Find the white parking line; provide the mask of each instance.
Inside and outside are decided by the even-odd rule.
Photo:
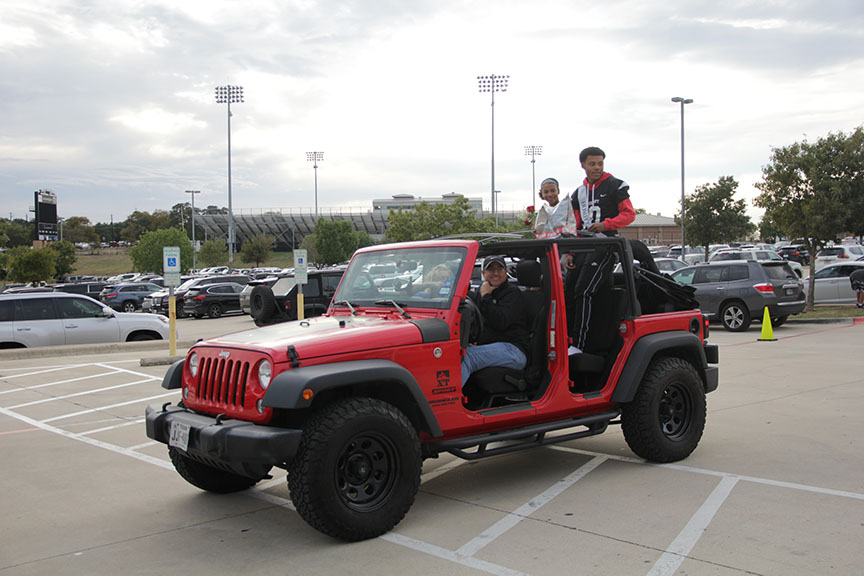
[[[152,400],[164,398],[170,396],[175,396],[179,394],[176,391],[150,397],[137,399],[121,403],[114,404],[67,414],[43,420],[42,422],[47,424],[47,423],[82,415],[134,404],[145,402]]]
[[[117,429],[133,425],[141,424],[146,420],[143,418],[130,421],[126,421],[120,424],[95,429],[82,432],[79,432],[80,435],[89,435]]]
[[[480,550],[511,529],[524,519],[559,495],[599,466],[609,458],[602,456],[597,456],[552,486],[542,493],[503,518],[479,535],[466,543],[456,551],[457,555],[465,557],[473,556]]]
[[[723,478],[671,544],[649,572],[647,576],[670,576],[675,573],[697,543],[708,526],[737,483],[739,478],[730,475]]]
[[[160,444],[158,443],[160,442],[152,441],[151,441],[143,443],[127,447],[127,450],[134,451],[140,450],[140,449],[149,447]]]
[[[461,556],[456,552],[428,543],[391,532],[380,536],[379,539],[383,540],[429,555],[497,576],[528,576],[524,573],[489,562],[470,557]]]
[[[68,379],[32,386],[26,386],[4,391],[0,391],[0,395],[37,390],[43,388],[87,380],[94,378],[119,374],[121,372],[115,371],[103,373],[88,375],[80,377]]]
[[[101,392],[114,390],[141,384],[152,382],[155,378],[148,378],[146,379],[113,386],[89,390],[81,392],[60,396],[46,398],[39,400],[7,407],[9,409],[14,409],[46,403],[54,401],[64,400],[76,397],[89,395]]]

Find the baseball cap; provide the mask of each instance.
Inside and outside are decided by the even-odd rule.
[[[482,266],[482,270],[487,270],[491,264],[496,263],[500,264],[502,268],[506,269],[506,264],[503,256],[497,255],[492,255],[494,256],[489,256],[484,259]]]

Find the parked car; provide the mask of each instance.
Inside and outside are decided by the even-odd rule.
[[[857,303],[856,292],[852,290],[849,277],[852,271],[864,267],[864,261],[860,260],[827,265],[815,272],[814,279],[814,304],[834,304]],[[809,289],[809,284],[805,283],[805,291]]]
[[[735,332],[746,331],[753,320],[761,321],[767,305],[773,326],[781,326],[789,316],[803,311],[806,303],[801,279],[795,274],[786,262],[760,262],[752,260],[708,263],[682,269],[672,274],[672,278],[679,283],[696,288],[695,297],[704,313],[711,318],[718,319],[726,330]]]
[[[184,301],[186,293],[189,289],[201,286],[217,283],[232,282],[240,284],[245,286],[250,280],[248,276],[244,275],[212,275],[214,276],[197,277],[189,278],[174,289],[176,317],[181,317],[185,316]],[[144,303],[145,308],[149,308],[152,312],[162,314],[168,317],[169,311],[169,289],[162,289],[151,294],[149,299]]]
[[[160,286],[152,283],[129,283],[125,284],[120,284],[105,287],[100,293],[99,298],[105,304],[116,310],[130,313],[141,308],[144,298],[149,295],[162,289]]]
[[[55,284],[53,287],[55,291],[59,291],[86,295],[98,300],[101,292],[107,285],[105,282],[79,282],[77,283]]]
[[[294,275],[279,278],[270,287],[266,283],[249,286],[243,291],[249,303],[250,314],[258,326],[298,319],[297,297],[298,291]],[[304,318],[319,316],[326,312],[345,270],[339,269],[308,270],[308,282],[303,286],[304,306]]]
[[[185,315],[200,318],[206,315],[211,318],[217,318],[226,313],[235,312],[241,312],[239,296],[244,286],[234,282],[202,285],[190,288],[185,294],[183,310]]]
[[[744,260],[755,260],[764,262],[771,261],[776,261],[781,262],[786,261],[799,278],[803,278],[803,271],[800,263],[786,260],[772,249],[757,249],[737,249],[719,250],[711,254],[708,261],[710,262]]]
[[[70,344],[81,344],[165,339],[169,337],[169,327],[167,319],[161,316],[149,314],[133,314],[117,312],[87,296],[62,292],[0,294],[0,349],[23,348]]]
[[[836,245],[825,247],[817,253],[815,268],[818,270],[830,264],[847,262],[855,260],[864,255],[864,247],[857,245]]]
[[[670,273],[683,268],[687,266],[687,264],[681,260],[676,258],[654,258],[655,262],[658,268],[661,272]]]
[[[803,266],[809,265],[810,261],[809,253],[805,246],[801,244],[789,244],[778,249],[780,256],[788,260],[797,262]]]

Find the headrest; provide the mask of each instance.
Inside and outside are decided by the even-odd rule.
[[[519,284],[530,288],[542,286],[542,271],[540,263],[536,260],[521,260],[516,265],[516,276]]]

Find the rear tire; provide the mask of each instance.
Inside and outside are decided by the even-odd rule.
[[[208,307],[207,312],[208,317],[213,319],[221,317],[223,310],[221,305],[217,303],[213,303]]]
[[[121,306],[122,311],[127,313],[131,313],[136,311],[137,308],[134,302],[130,301],[125,301]]]
[[[783,315],[785,316],[779,316],[771,319],[772,325],[772,327],[778,327],[783,325],[788,319],[788,315]]]
[[[751,324],[751,317],[748,309],[741,301],[733,301],[726,304],[722,309],[720,313],[720,319],[723,326],[727,331],[734,332],[742,332],[747,330]]]
[[[189,483],[203,490],[218,493],[231,493],[247,489],[258,483],[264,477],[252,478],[217,469],[195,461],[173,447],[169,447],[169,456],[177,472]]]
[[[655,462],[674,462],[688,457],[699,443],[705,426],[707,408],[704,388],[700,377],[693,365],[683,359],[671,357],[652,362],[632,401],[622,405],[622,428],[627,444],[635,454],[647,460]]]
[[[299,449],[289,468],[288,483],[292,500],[299,514],[309,525],[325,534],[348,541],[357,541],[376,537],[392,529],[404,516],[412,505],[419,485],[422,459],[416,430],[404,414],[392,405],[380,400],[368,398],[351,398],[328,406],[310,419],[305,427]]]

